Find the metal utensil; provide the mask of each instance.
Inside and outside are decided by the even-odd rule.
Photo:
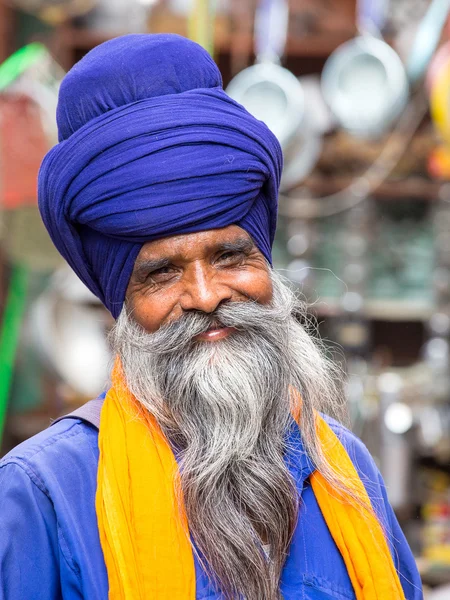
[[[428,9],[418,28],[415,38],[412,50],[408,58],[406,66],[406,73],[411,84],[417,83],[423,76],[438,46],[442,32],[448,17],[450,10],[450,0],[432,0]]]
[[[383,134],[397,118],[402,111],[408,99],[409,87],[404,67],[398,55],[387,43],[373,36],[365,34],[341,45],[328,59],[322,73],[322,89],[325,100],[342,127],[356,135],[371,137]]]
[[[382,134],[397,118],[407,103],[409,88],[404,67],[401,60],[395,51],[379,37],[386,17],[387,9],[387,1],[381,2],[374,0],[359,0],[358,5],[358,28],[361,33],[358,37],[341,45],[327,60],[322,75],[322,89],[325,100],[342,127],[359,136],[372,137]]]
[[[255,15],[255,42],[256,64],[245,69],[232,79],[226,90],[231,97],[240,103],[256,117],[265,122],[276,136],[284,149],[288,145],[298,130],[302,122],[304,113],[304,96],[302,87],[297,79],[291,72],[280,65],[280,58],[284,51],[287,33],[288,15],[288,5],[286,0],[261,0]]]

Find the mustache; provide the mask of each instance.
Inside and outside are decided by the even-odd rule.
[[[287,309],[284,313],[270,305],[264,305],[252,300],[246,301],[229,301],[221,305],[213,313],[205,313],[201,311],[188,311],[176,320],[161,326],[156,332],[149,333],[134,321],[135,328],[132,336],[127,340],[130,345],[139,347],[141,351],[165,355],[180,351],[199,343],[194,338],[212,328],[225,327],[234,327],[237,331],[233,336],[243,332],[247,335],[267,333],[266,327],[267,319],[278,321],[281,326],[291,315],[291,311]]]

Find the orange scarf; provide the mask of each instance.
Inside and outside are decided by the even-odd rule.
[[[101,543],[108,574],[110,600],[196,600],[196,587],[193,553],[188,533],[187,519],[183,509],[179,510],[174,484],[179,475],[175,458],[155,419],[140,408],[139,404],[127,389],[121,371],[120,364],[116,364],[113,373],[113,383],[102,408],[99,441],[100,454],[97,486],[96,507]],[[368,495],[344,447],[326,422],[317,414],[317,432],[325,458],[358,497],[362,506],[356,506],[336,492],[319,472],[314,472],[310,479],[315,496],[328,527],[347,567],[357,600],[404,600],[404,595],[383,530],[373,512]]]

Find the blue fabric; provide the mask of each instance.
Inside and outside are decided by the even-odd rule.
[[[96,477],[98,461],[98,433],[96,429],[77,420],[65,419],[19,446],[0,462],[0,600],[107,600],[108,590],[107,575],[99,540],[95,510]],[[288,439],[290,448],[286,461],[302,498],[298,523],[282,575],[281,588],[284,600],[354,600],[355,596],[342,558],[330,535],[308,481],[312,467],[305,453],[297,425],[293,421]],[[394,559],[407,600],[419,600],[423,598],[420,580],[413,557],[388,501],[382,479],[366,448],[355,436],[333,421],[330,425],[341,439],[365,484],[375,508],[387,531]],[[213,588],[201,566],[196,560],[196,599],[201,600],[222,600],[222,595]]]
[[[220,72],[208,53],[194,42],[173,34],[134,34],[113,39],[93,49],[67,74],[61,86],[57,115],[60,142],[46,156],[41,167],[38,183],[39,206],[43,220],[55,245],[81,279],[117,318],[120,313],[134,262],[143,243],[168,236],[237,224],[248,232],[269,262],[276,225],[277,197],[282,167],[281,149],[275,137],[262,122],[258,121],[223,92]]]

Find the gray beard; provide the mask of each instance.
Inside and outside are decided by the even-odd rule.
[[[269,600],[280,598],[279,581],[297,520],[299,499],[294,482],[284,462],[288,429],[291,423],[291,385],[302,394],[302,434],[307,451],[319,468],[323,461],[315,433],[313,410],[319,409],[336,414],[341,407],[333,373],[319,346],[298,322],[297,316],[304,313],[304,307],[276,273],[272,272],[274,295],[270,307],[253,302],[227,302],[210,315],[194,311],[185,314],[177,321],[150,334],[135,322],[127,309],[123,310],[112,332],[113,349],[120,356],[128,387],[141,404],[155,416],[169,442],[177,453],[180,472],[180,490],[197,556],[226,599]],[[227,338],[214,342],[199,342],[192,338],[218,323],[238,329]],[[269,557],[265,554],[262,544],[270,545]]]

